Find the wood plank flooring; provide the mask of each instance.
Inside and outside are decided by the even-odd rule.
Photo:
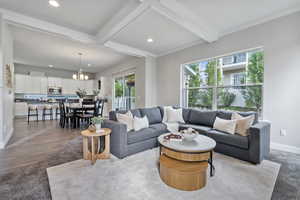
[[[58,126],[58,121],[56,120],[50,121],[52,120],[46,121],[32,122],[28,125],[25,119],[16,119],[14,123],[14,133],[7,146],[5,150],[0,150],[0,174],[7,172],[16,168],[27,166],[38,162],[43,160],[47,156],[59,151],[62,146],[80,134],[80,130],[76,129],[69,129],[67,128],[63,129]]]

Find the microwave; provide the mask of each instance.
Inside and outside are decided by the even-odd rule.
[[[48,90],[48,95],[61,95],[62,93],[62,88],[60,87],[49,87]]]

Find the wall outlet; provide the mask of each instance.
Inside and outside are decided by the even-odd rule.
[[[280,132],[280,136],[286,136],[287,134],[287,133],[286,129],[281,129]]]

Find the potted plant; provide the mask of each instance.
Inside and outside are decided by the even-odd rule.
[[[93,95],[95,96],[95,100],[99,99],[98,98],[99,93],[100,95],[100,90],[96,89],[97,90],[93,90]]]
[[[96,127],[95,128],[97,133],[101,132],[101,125],[104,119],[102,118],[104,117],[94,117],[92,118],[91,119],[92,124]]]
[[[79,101],[80,105],[82,103],[83,99],[87,94],[87,93],[85,89],[82,89],[78,88],[76,92],[77,96],[80,98]]]

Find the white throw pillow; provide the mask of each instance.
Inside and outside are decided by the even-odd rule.
[[[235,134],[236,122],[236,120],[226,120],[216,117],[216,119],[213,126],[214,129],[228,133],[233,134]]]
[[[129,110],[128,112],[124,114],[118,113],[116,115],[117,121],[126,125],[127,125],[127,131],[129,131],[133,129],[133,116],[131,112]]]
[[[145,116],[141,118],[135,117],[134,116],[133,124],[134,130],[137,131],[138,131],[144,128],[148,128],[149,126],[149,122],[147,116]]]
[[[235,132],[236,133],[242,136],[247,136],[248,134],[248,130],[253,123],[254,121],[255,116],[253,115],[249,115],[251,116],[244,117],[237,113],[233,113],[231,119],[237,121]]]
[[[168,108],[172,108],[172,106],[164,106],[163,109],[164,109],[164,113],[162,122],[164,123],[168,121],[167,116],[167,110]]]
[[[182,109],[174,109],[171,107],[166,109],[167,117],[167,122],[179,122],[184,123],[184,120],[182,114]]]

